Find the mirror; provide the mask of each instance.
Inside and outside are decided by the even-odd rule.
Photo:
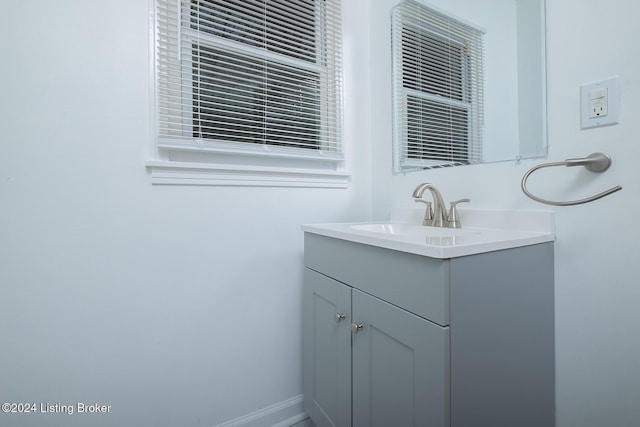
[[[467,163],[484,163],[547,156],[546,115],[545,11],[545,0],[414,0],[419,3],[447,14],[484,31],[484,113],[481,154]],[[392,9],[402,2],[395,0],[377,0],[370,3],[371,47],[372,63],[382,65],[381,61],[389,62],[390,68],[397,67],[390,52],[383,54],[381,46],[390,51]],[[393,80],[390,72],[372,69],[372,80],[374,87],[380,84],[388,84]],[[397,117],[393,117],[392,128],[397,129]],[[394,173],[407,172],[394,166]],[[389,32],[383,32],[381,27],[389,28]],[[374,95],[374,109],[378,106]],[[394,156],[398,151],[398,147],[394,147]],[[390,118],[395,115],[387,110]]]

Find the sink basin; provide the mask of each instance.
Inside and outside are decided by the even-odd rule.
[[[391,211],[391,221],[385,222],[336,223],[330,224],[308,224],[302,226],[303,231],[343,240],[436,258],[452,258],[546,242],[554,240],[553,212],[537,211],[464,210],[463,226],[461,229],[420,226],[425,209]]]
[[[446,237],[463,236],[479,234],[479,231],[474,231],[454,228],[432,227],[428,226],[394,223],[373,223],[369,224],[360,224],[352,225],[351,228],[356,230],[389,235],[424,237]]]

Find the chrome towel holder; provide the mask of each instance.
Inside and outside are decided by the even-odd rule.
[[[526,187],[526,182],[529,176],[537,170],[548,167],[563,166],[584,166],[588,171],[600,173],[605,171],[611,166],[611,159],[608,155],[597,152],[583,158],[568,159],[564,161],[546,163],[535,166],[525,173],[522,179],[521,184],[522,191],[530,198],[541,203],[556,206],[570,206],[588,203],[599,199],[618,191],[623,188],[618,185],[595,195],[582,199],[570,201],[552,201],[540,198],[530,193]]]

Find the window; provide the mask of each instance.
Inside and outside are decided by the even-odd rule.
[[[394,102],[394,172],[399,173],[414,170],[473,163],[480,160],[482,148],[483,108],[483,32],[471,25],[455,19],[443,12],[413,1],[407,0],[394,8],[392,16],[392,31]]]
[[[342,101],[341,0],[156,0],[155,69],[156,150],[159,158],[176,162],[240,165],[246,170],[285,170],[289,168],[334,171],[341,169],[343,160],[342,137]]]

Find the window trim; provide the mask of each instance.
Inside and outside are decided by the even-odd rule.
[[[145,164],[154,185],[191,185],[236,186],[298,187],[321,188],[347,188],[352,174],[345,169],[342,83],[343,79],[342,68],[336,77],[337,87],[330,90],[337,92],[338,136],[341,150],[311,149],[292,147],[234,142],[217,142],[201,138],[184,139],[168,137],[159,135],[159,102],[157,74],[158,13],[156,0],[149,0],[149,72],[150,142],[149,157]],[[190,152],[190,158],[185,161],[181,154]],[[212,160],[212,156],[221,155],[220,161]],[[178,1],[175,7],[182,7],[182,3]],[[194,30],[184,29],[188,33]],[[276,53],[273,56],[284,56]],[[342,55],[341,48],[337,52]]]
[[[152,183],[156,185],[185,185],[208,186],[241,186],[264,187],[294,187],[347,189],[350,181],[351,174],[345,171],[259,166],[261,167],[252,166],[206,163],[149,160],[145,163],[151,174]]]

